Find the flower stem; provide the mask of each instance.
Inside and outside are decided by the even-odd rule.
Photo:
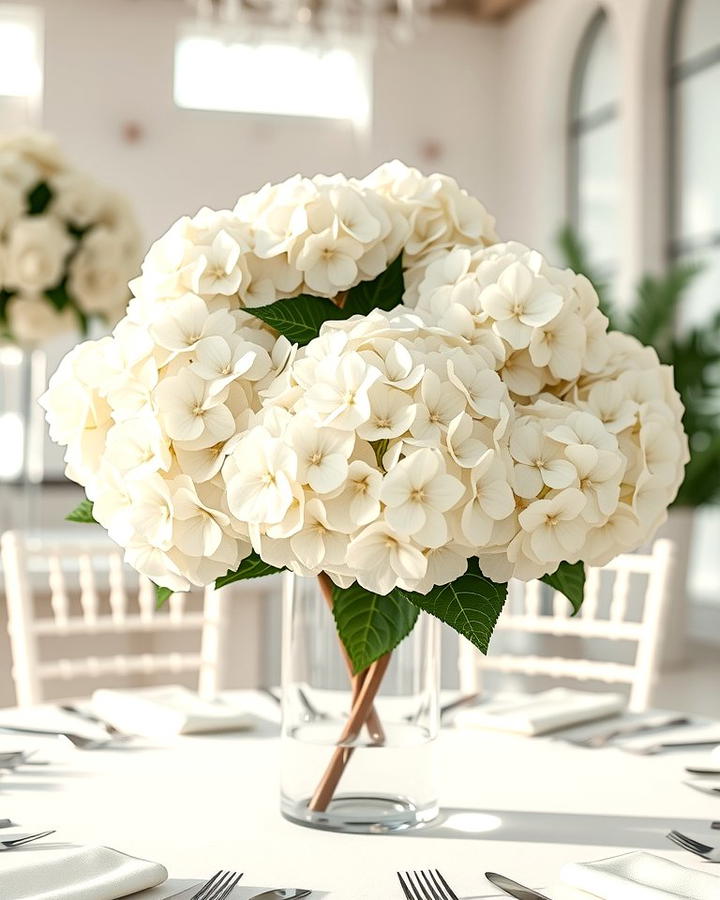
[[[359,673],[355,673],[352,662],[342,641],[340,639],[340,648],[351,679],[352,689],[352,695],[351,708],[355,706],[358,695],[368,672],[369,668]],[[385,734],[379,717],[373,705],[367,718],[367,726],[374,743],[383,744],[385,740]],[[322,571],[318,576],[321,591],[331,611],[333,606],[332,591],[333,584],[328,575]]]
[[[324,812],[332,799],[346,767],[355,748],[344,745],[357,737],[368,717],[390,661],[391,653],[387,653],[369,666],[350,714],[331,759],[308,806],[311,811]]]

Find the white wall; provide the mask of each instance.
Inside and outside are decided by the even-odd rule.
[[[140,217],[148,246],[179,217],[206,205],[218,208],[232,206],[239,195],[299,172],[309,175],[319,172],[361,175],[393,156],[425,169],[447,171],[492,207],[502,194],[496,176],[496,95],[500,29],[450,17],[436,20],[413,43],[397,46],[385,37],[375,52],[373,122],[369,136],[358,135],[349,123],[177,109],[173,101],[173,57],[177,25],[191,10],[180,0],[20,0],[26,5],[43,7],[45,24],[43,127],[57,136],[70,159],[125,193],[133,202]],[[68,334],[47,346],[50,372],[78,338]],[[55,478],[63,472],[62,452],[46,442],[46,471]],[[140,127],[141,139],[129,144],[122,129],[129,123]],[[0,128],[17,123],[0,108]],[[427,159],[429,146],[438,158]]]
[[[44,125],[61,139],[69,154],[80,164],[127,192],[136,204],[150,239],[162,234],[176,218],[203,205],[221,207],[233,204],[239,195],[300,171],[306,174],[340,171],[359,175],[394,155],[408,162],[451,172],[478,195],[491,197],[495,183],[494,98],[493,81],[498,55],[497,29],[461,20],[437,20],[413,44],[397,47],[384,40],[376,52],[373,133],[368,141],[356,136],[349,125],[321,121],[182,110],[174,106],[172,95],[174,42],[177,22],[189,9],[179,0],[35,0],[45,7],[46,37]],[[122,139],[123,123],[138,123],[145,136],[132,145]],[[423,156],[423,145],[439,140],[442,153],[430,166]]]

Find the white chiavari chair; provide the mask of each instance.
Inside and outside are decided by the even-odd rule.
[[[109,540],[57,539],[8,530],[2,535],[1,548],[17,704],[23,706],[43,702],[47,683],[85,678],[198,672],[198,692],[206,698],[217,694],[222,664],[222,635],[227,618],[227,602],[223,590],[205,589],[201,610],[191,609],[186,593],[174,593],[162,609],[156,609],[155,590],[150,580],[133,572],[123,561],[122,551]],[[145,633],[163,634],[197,631],[200,645],[194,652],[127,653],[42,659],[43,640],[49,637],[86,638]],[[51,614],[40,615],[38,608],[49,600]]]
[[[492,671],[525,675],[630,685],[629,710],[642,711],[648,707],[659,664],[663,623],[670,600],[669,587],[673,556],[673,542],[663,539],[655,541],[650,554],[626,554],[619,556],[602,568],[588,568],[584,602],[578,615],[573,616],[569,601],[558,592],[553,592],[551,613],[544,613],[544,599],[547,591],[539,581],[526,583],[511,582],[506,606],[497,624],[500,632],[512,631],[527,634],[629,642],[636,644],[634,663],[630,663],[560,656],[527,655],[506,653],[482,655],[464,638],[460,638],[458,662],[461,691],[468,694],[480,691],[483,672]],[[640,619],[630,619],[631,582],[644,581]],[[602,602],[608,592],[610,602]]]

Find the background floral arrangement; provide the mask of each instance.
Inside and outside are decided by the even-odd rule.
[[[580,607],[586,563],[597,565],[648,540],[663,519],[683,477],[688,454],[672,372],[634,339],[608,330],[588,279],[550,266],[540,254],[516,243],[499,243],[488,211],[445,175],[426,176],[395,161],[360,179],[295,177],[241,198],[233,211],[204,210],[178,222],[151,249],[132,288],[134,297],[112,337],[79,345],[64,359],[44,398],[53,439],[66,446],[67,475],[85,487],[88,498],[73,517],[97,521],[125,548],[128,561],[167,592],[262,575],[284,569],[332,580],[333,613],[354,667],[359,672],[393,648],[411,630],[420,609],[430,611],[485,650],[511,578],[544,578]]]
[[[33,344],[62,331],[78,327],[84,335],[90,318],[97,317],[112,325],[122,316],[129,298],[127,282],[137,271],[140,260],[140,238],[136,221],[123,198],[96,183],[87,175],[68,166],[55,141],[45,134],[29,133],[0,139],[0,336],[22,344]]]

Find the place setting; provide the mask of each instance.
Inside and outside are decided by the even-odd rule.
[[[720,9],[713,0],[415,0],[409,2],[242,0],[24,0],[0,4],[0,900],[720,900],[720,230],[719,131]]]

